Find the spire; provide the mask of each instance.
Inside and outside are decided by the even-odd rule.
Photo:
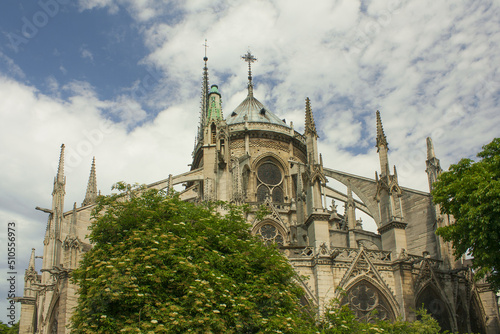
[[[377,144],[376,146],[379,150],[381,145],[385,146],[388,150],[388,145],[387,141],[383,128],[379,110],[376,111],[377,127]]]
[[[207,50],[208,46],[206,38],[203,45],[205,48],[205,54],[203,58],[204,63],[203,72],[201,102],[200,120],[200,124],[198,128],[198,134],[196,142],[197,143],[203,142],[204,132],[204,127],[206,123],[208,108],[209,81],[208,78],[208,68],[207,61],[208,63]]]
[[[96,199],[97,195],[97,187],[96,176],[95,161],[95,157],[93,157],[91,169],[88,183],[85,198],[83,202],[82,201],[82,206],[85,206],[94,203]]]
[[[316,134],[316,128],[310,104],[310,100],[307,96],[306,100],[305,117],[305,134]]]
[[[54,182],[52,196],[53,197],[52,204],[52,209],[55,215],[62,219],[63,206],[64,206],[65,187],[66,179],[64,175],[64,154],[65,144],[61,144],[61,149],[58,168],[57,174],[54,179]]]
[[[65,178],[64,175],[64,152],[65,146],[63,143],[61,146],[61,150],[59,160],[58,169],[57,174],[54,180],[54,182],[53,195],[62,188],[64,193]]]
[[[248,96],[253,96],[253,86],[252,79],[251,64],[257,60],[254,55],[251,54],[250,50],[248,50],[246,54],[241,57],[245,62],[248,62],[248,81],[249,79],[248,86]]]
[[[436,158],[433,144],[432,139],[429,137],[426,138],[427,146],[427,159],[430,160],[434,158]]]
[[[388,145],[386,137],[384,132],[380,115],[380,111],[376,110],[376,121],[377,135],[376,142],[377,152],[379,153],[379,157],[381,169],[381,177],[390,175],[388,157]]]
[[[30,259],[29,261],[28,272],[34,272],[35,270],[35,248],[32,248]]]

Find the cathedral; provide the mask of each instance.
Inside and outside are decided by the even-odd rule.
[[[251,225],[252,233],[259,236],[267,243],[277,243],[299,275],[299,283],[305,291],[304,301],[320,313],[333,298],[348,304],[360,320],[368,321],[375,316],[381,319],[412,321],[416,319],[415,310],[423,306],[439,323],[444,330],[461,333],[500,333],[500,323],[496,295],[484,281],[476,281],[466,260],[454,261],[451,246],[435,234],[436,229],[453,223],[453,217],[442,215],[438,206],[433,204],[430,193],[403,187],[404,181],[399,179],[396,168],[389,165],[388,144],[379,110],[375,114],[376,138],[374,142],[381,166],[374,166],[375,179],[359,176],[324,166],[317,144],[318,136],[310,100],[305,98],[305,133],[294,130],[293,124],[279,118],[254,96],[251,65],[257,59],[249,52],[242,57],[248,64],[248,91],[246,97],[237,108],[223,115],[218,85],[209,86],[207,56],[204,60],[200,125],[196,137],[190,170],[178,175],[165,175],[165,179],[149,184],[148,188],[169,190],[176,185],[182,185],[181,198],[194,202],[219,200],[249,205],[251,209],[246,218]],[[97,192],[95,160],[93,161],[85,197],[81,205],[74,204],[71,210],[65,210],[64,146],[62,144],[57,174],[54,179],[51,208],[36,208],[49,214],[44,241],[42,268],[36,269],[34,248],[24,280],[24,295],[15,299],[21,303],[20,333],[68,333],[72,311],[77,302],[77,286],[70,281],[71,271],[77,267],[80,259],[92,246],[86,237]],[[430,189],[442,170],[431,141],[428,137],[426,167]],[[370,216],[378,227],[377,234],[363,229],[360,212]],[[256,214],[261,204],[270,208],[267,216],[258,220]],[[331,184],[342,184],[343,192]]]

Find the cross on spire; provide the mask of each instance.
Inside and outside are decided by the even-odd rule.
[[[203,45],[205,48],[205,52],[204,61],[206,62],[208,60],[207,53],[207,48],[209,47],[207,43],[207,39],[205,39],[205,41]]]
[[[249,90],[249,95],[253,94],[252,74],[251,73],[251,64],[258,60],[255,57],[255,56],[251,54],[250,50],[248,50],[246,54],[241,57],[244,61],[248,63],[248,78],[249,82],[248,86]]]

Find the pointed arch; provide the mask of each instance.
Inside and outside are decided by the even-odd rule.
[[[272,152],[267,152],[257,157],[253,162],[251,168],[252,170],[256,170],[256,167],[262,163],[263,163],[265,159],[270,159],[268,158],[274,159],[276,163],[278,163],[285,173],[285,176],[289,174],[287,166],[287,163],[278,155]]]
[[[441,289],[440,289],[431,282],[428,283],[430,284],[424,285],[416,295],[416,304],[417,310],[423,306],[432,317],[437,320],[442,330],[447,330],[451,332],[454,330],[452,314],[451,308],[446,298],[443,294]]]
[[[246,199],[247,199],[249,187],[250,177],[251,172],[250,170],[250,166],[246,163],[243,167],[241,172],[242,188],[243,197]]]
[[[277,221],[269,218],[265,218],[265,219],[254,225],[252,229],[252,234],[258,235],[267,243],[275,243],[279,244],[283,246],[289,244],[288,235],[287,231],[284,225]]]
[[[360,276],[351,282],[346,288],[344,296],[341,301],[341,305],[348,305],[350,309],[354,312],[359,320],[366,322],[373,322],[377,320],[387,320],[394,321],[399,315],[397,311],[397,305],[390,294],[377,282],[369,277],[365,276]]]
[[[269,152],[258,157],[252,164],[252,169],[254,172],[252,176],[255,186],[256,202],[264,202],[268,197],[271,198],[273,203],[282,203],[288,200],[287,190],[288,190],[287,184],[289,177],[289,172],[286,163],[277,155],[271,152]]]
[[[210,128],[210,143],[212,144],[216,144],[216,140],[217,128],[214,122],[212,122]]]

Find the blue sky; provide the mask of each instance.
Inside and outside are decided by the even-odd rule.
[[[47,215],[34,210],[34,206],[49,207],[60,144],[66,144],[66,209],[82,202],[93,155],[96,159],[98,186],[106,195],[115,181],[150,183],[187,170],[198,124],[204,49],[204,39],[208,40],[210,83],[219,85],[226,116],[246,97],[247,66],[240,58],[250,48],[258,60],[253,66],[255,96],[273,112],[302,131],[304,124],[304,99],[309,96],[320,137],[319,148],[328,167],[370,177],[379,169],[375,146],[375,110],[380,109],[389,144],[389,162],[397,166],[400,185],[426,191],[425,159],[426,137],[431,136],[444,168],[464,157],[474,157],[481,147],[499,135],[500,59],[500,3],[496,1],[319,0],[306,4],[297,0],[188,0],[184,1],[154,0],[5,0],[0,3],[0,174],[0,218],[1,222],[15,221],[18,227],[18,272],[23,272],[33,246],[40,254]],[[6,283],[0,281],[0,305],[3,310]],[[0,231],[0,240],[5,241],[5,231]],[[6,321],[2,311],[0,320]]]

